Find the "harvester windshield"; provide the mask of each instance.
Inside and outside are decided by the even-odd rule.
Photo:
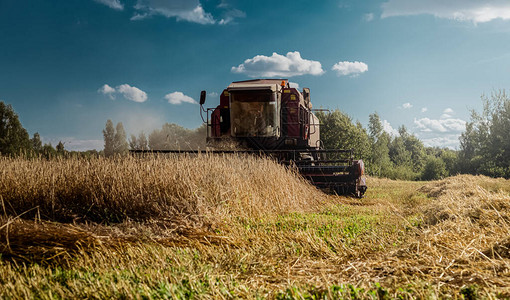
[[[230,98],[232,135],[237,137],[250,136],[260,136],[262,137],[277,136],[278,132],[279,117],[276,93],[269,91],[262,91],[236,91],[230,93]]]

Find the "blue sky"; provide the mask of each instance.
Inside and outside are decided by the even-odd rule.
[[[64,141],[67,150],[102,149],[102,130],[107,119],[123,123],[128,133],[148,132],[168,121],[193,129],[201,124],[197,99],[204,88],[209,94],[206,106],[213,107],[219,102],[216,96],[232,81],[256,78],[283,77],[302,87],[310,87],[314,107],[340,109],[366,125],[370,114],[377,110],[389,132],[403,124],[429,146],[458,147],[458,137],[470,115],[469,109],[481,109],[480,96],[510,86],[510,0],[382,0],[378,1],[334,0],[315,1],[301,0],[288,1],[192,0],[76,0],[34,1],[0,0],[0,100],[12,104],[29,133],[39,132],[46,142]]]

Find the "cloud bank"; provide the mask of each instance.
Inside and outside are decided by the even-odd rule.
[[[179,105],[183,103],[187,103],[196,104],[198,103],[192,98],[183,94],[182,92],[174,92],[168,94],[164,97],[170,104]]]
[[[448,134],[443,136],[429,137],[430,138],[420,136],[420,138],[426,147],[438,147],[443,148],[458,149],[459,143],[459,135],[457,134]]]
[[[450,19],[460,21],[470,21],[476,23],[482,23],[491,21],[497,19],[501,19],[506,20],[510,19],[510,1],[504,0],[487,0],[483,1],[477,0],[390,0],[382,4],[383,13],[380,17],[385,18],[399,16],[404,16],[428,14],[440,18]]]
[[[104,84],[100,89],[99,87],[98,92],[111,98],[115,100],[116,94],[121,94],[125,99],[141,103],[147,101],[148,97],[146,93],[140,89],[136,87],[125,84],[120,85],[115,88],[113,88],[107,84]]]
[[[436,119],[423,118],[419,119],[415,119],[414,122],[415,126],[421,131],[424,132],[447,133],[460,133],[464,131],[466,122],[464,120],[451,118],[445,119]]]
[[[366,63],[355,61],[356,62],[343,61],[335,64],[332,68],[332,70],[336,72],[338,76],[350,76],[355,77],[367,71],[368,71],[368,67]]]
[[[236,67],[232,67],[231,70],[234,73],[244,74],[250,77],[290,77],[304,75],[322,75],[324,72],[320,62],[311,60],[303,59],[298,51],[293,52],[288,52],[285,57],[275,52],[270,56],[258,55],[250,59],[246,59],[243,63]]]
[[[160,15],[169,18],[176,18],[177,21],[186,21],[201,24],[214,24],[217,22],[210,13],[205,12],[202,6],[198,0],[169,0],[165,1],[159,0],[138,0],[136,5],[133,7],[138,11],[130,20],[139,20],[156,15]]]
[[[466,122],[460,119],[456,119],[452,117],[452,114],[455,114],[454,110],[450,108],[446,108],[440,118],[441,119],[431,119],[427,118],[415,119],[414,122],[418,129],[423,132],[430,132],[443,133],[447,132],[452,133],[459,133],[464,131]]]
[[[418,131],[417,135],[423,142],[425,146],[434,147],[447,147],[453,149],[459,148],[459,136],[465,131],[466,121],[451,116],[455,114],[454,110],[450,108],[445,108],[439,119],[424,118],[414,119],[414,123],[415,127]]]

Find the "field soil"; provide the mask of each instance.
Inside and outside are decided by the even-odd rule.
[[[431,182],[410,182],[367,177],[368,190],[364,199],[326,194],[303,180],[295,170],[284,167],[269,159],[228,155],[199,155],[195,156],[164,156],[45,160],[0,158],[0,298],[15,299],[93,298],[155,299],[182,298],[207,299],[256,298],[299,299],[408,299],[451,298],[455,299],[510,298],[510,181],[502,179],[462,175]]]

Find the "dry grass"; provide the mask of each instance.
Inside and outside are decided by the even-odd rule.
[[[150,219],[166,220],[176,223],[175,219],[197,222],[219,222],[222,218],[234,215],[241,217],[257,217],[288,212],[313,210],[321,200],[320,194],[292,171],[282,168],[270,160],[253,157],[246,157],[235,155],[225,156],[205,154],[191,157],[175,156],[169,155],[163,159],[153,156],[138,158],[96,159],[90,160],[66,159],[51,161],[1,158],[0,185],[0,195],[4,208],[9,215],[16,215],[36,207],[29,215],[39,214],[43,219],[67,222],[73,221],[120,222],[127,220],[145,221]]]
[[[280,298],[432,298],[509,297],[510,231],[510,181],[485,177],[459,176],[435,182],[407,182],[370,178],[367,197],[362,200],[325,195],[305,182],[294,172],[266,159],[240,156],[218,156],[203,155],[184,158],[158,157],[52,161],[1,159],[0,190],[4,211],[0,224],[0,273],[0,297],[31,298],[233,298],[275,297]]]
[[[448,291],[455,286],[462,290],[476,285],[485,293],[507,298],[510,296],[510,251],[508,238],[510,234],[510,198],[509,194],[510,182],[502,179],[491,179],[486,177],[458,176],[440,181],[424,184],[418,191],[427,195],[429,201],[421,201],[419,218],[411,229],[415,236],[405,245],[377,258],[369,260],[359,260],[351,262],[356,271],[350,273],[351,278],[357,280],[373,280],[377,278],[380,282],[390,285],[400,285],[412,283],[418,279],[435,287],[437,293]],[[396,211],[401,215],[405,215],[405,211]]]

